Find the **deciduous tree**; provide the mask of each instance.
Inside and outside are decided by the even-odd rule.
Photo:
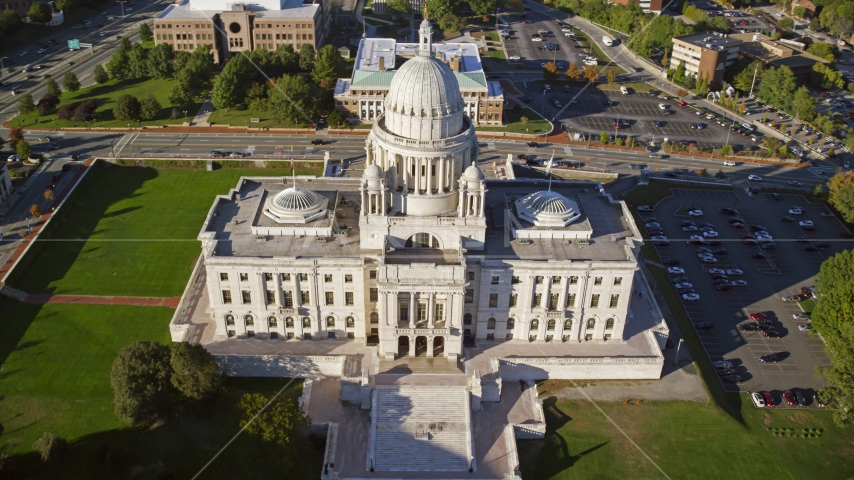
[[[96,103],[92,100],[88,100],[80,103],[74,110],[73,119],[78,122],[83,122],[91,120],[92,116],[96,109]]]
[[[62,91],[56,81],[52,78],[48,78],[46,82],[46,88],[47,92],[53,95],[59,99],[62,95]]]
[[[53,2],[56,8],[64,12],[68,12],[72,10],[76,7],[77,1],[75,0],[56,0]]]
[[[269,89],[269,97],[268,104],[271,114],[276,121],[291,126],[308,123],[315,118],[316,110],[317,86],[303,76],[295,75],[284,75],[277,81],[275,86]]]
[[[584,76],[585,80],[592,82],[597,82],[600,77],[600,72],[595,66],[591,65],[587,65],[584,70]]]
[[[251,66],[248,59],[243,54],[237,54],[228,61],[223,68],[214,85],[211,101],[216,108],[223,109],[229,109],[234,108],[243,103],[245,99],[246,90],[249,86],[246,81]]]
[[[327,123],[331,126],[336,128],[344,125],[345,121],[343,114],[337,110],[333,110],[327,117]]]
[[[137,98],[128,94],[124,94],[119,97],[116,102],[116,106],[113,111],[115,119],[127,121],[130,120],[135,121],[140,119],[140,104]]]
[[[315,51],[314,47],[310,44],[304,44],[300,47],[299,54],[299,66],[302,71],[309,71],[311,70],[315,60]]]
[[[129,56],[132,46],[128,37],[123,37],[115,53],[110,58],[106,65],[106,69],[112,78],[120,79],[124,79],[130,76],[130,71],[129,67],[130,63]]]
[[[30,158],[33,154],[32,149],[28,142],[24,141],[18,141],[15,147],[17,155],[23,160]]]
[[[48,463],[56,466],[63,462],[70,455],[71,450],[68,444],[64,439],[53,434],[45,432],[42,437],[35,441],[32,449],[39,453],[40,458],[44,463]]]
[[[152,78],[164,79],[172,77],[173,73],[173,61],[175,57],[173,47],[167,43],[160,43],[150,50],[148,57],[148,76]]]
[[[317,52],[316,59],[312,71],[312,78],[322,89],[330,90],[334,89],[341,70],[343,69],[344,61],[337,49],[332,44],[327,44]]]
[[[17,143],[24,140],[23,132],[22,128],[18,127],[11,127],[9,130],[9,138],[8,142],[11,147],[16,149]]]
[[[557,79],[560,73],[557,66],[554,62],[546,62],[543,71],[544,78],[548,81],[553,81]]]
[[[576,82],[581,76],[582,72],[578,68],[575,62],[571,62],[565,74],[567,77]]]
[[[172,343],[170,362],[172,370],[171,382],[174,388],[186,398],[199,401],[212,400],[222,393],[223,389],[222,382],[222,374],[213,356],[201,344],[192,344],[185,342]]]
[[[152,93],[145,93],[140,100],[140,105],[139,118],[142,120],[154,120],[159,114],[162,107]]]
[[[42,213],[40,208],[38,204],[34,204],[30,206],[29,212],[32,217],[36,219],[40,217]],[[20,146],[21,145],[25,144],[25,142],[21,142]],[[23,159],[29,158],[27,157],[20,157]]]
[[[37,105],[38,110],[40,115],[47,115],[53,112],[56,107],[60,102],[59,98],[49,93],[45,93],[45,94],[39,101]]]
[[[70,120],[73,116],[77,106],[76,104],[65,104],[61,105],[57,111],[57,117],[61,120]]]
[[[64,75],[63,82],[63,87],[65,90],[73,92],[79,90],[81,85],[78,77],[74,73],[69,71]]]
[[[244,415],[239,425],[249,433],[259,436],[263,441],[277,445],[283,449],[283,454],[289,457],[290,462],[294,462],[304,440],[303,430],[311,423],[309,419],[295,401],[281,394],[273,400],[262,393],[244,394],[238,405]],[[266,409],[263,408],[269,403]],[[250,421],[254,416],[254,421]]]
[[[149,23],[144,22],[139,25],[139,34],[141,42],[148,42],[153,40],[153,34]]]
[[[50,21],[52,17],[51,9],[46,3],[38,2],[33,2],[28,12],[28,17],[31,22],[42,23],[46,23]]]
[[[98,64],[93,68],[93,76],[95,81],[99,84],[103,84],[109,81],[109,75],[103,67],[102,65]]]
[[[607,81],[608,84],[612,84],[614,83],[616,79],[616,75],[612,68],[609,67],[606,73],[606,77]]]
[[[128,54],[128,76],[139,79],[147,77],[150,71],[150,64],[148,58],[149,49],[144,48],[141,44],[134,44]]]
[[[131,426],[147,426],[162,418],[173,408],[175,397],[174,389],[171,382],[172,370],[170,364],[170,348],[156,342],[135,342],[121,350],[112,367],[111,374],[111,383],[114,393],[115,414]]]
[[[31,113],[36,110],[36,106],[34,102],[31,94],[25,94],[20,97],[18,104],[18,108],[19,112],[26,114]]]

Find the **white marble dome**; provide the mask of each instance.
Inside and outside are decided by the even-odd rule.
[[[565,227],[580,217],[578,205],[573,201],[556,192],[550,191],[538,191],[530,194],[515,202],[517,211],[520,217],[538,226],[549,227]]]
[[[382,175],[382,170],[377,164],[373,164],[366,167],[363,173],[364,178],[370,180],[375,179],[379,179]]]
[[[312,191],[295,187],[290,187],[280,192],[268,201],[264,211],[265,215],[279,223],[307,223],[325,216],[327,209],[328,199]]]

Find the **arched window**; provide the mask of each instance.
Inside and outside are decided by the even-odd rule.
[[[566,319],[564,325],[564,330],[566,331],[570,331],[572,327],[572,319]]]
[[[472,316],[470,313],[466,313],[465,315],[464,313],[464,325],[471,325],[472,321]]]
[[[286,327],[294,327],[294,321],[293,317],[287,317],[286,320]]]
[[[350,316],[349,316],[347,317],[346,318],[346,325],[348,328],[352,328],[355,326],[355,322],[354,317]]]
[[[538,330],[539,324],[539,320],[537,319],[535,319],[531,321],[531,330]]]
[[[275,327],[277,327],[277,319],[275,316],[272,316],[268,317],[268,326],[272,328]]]
[[[225,321],[227,325],[233,325],[235,324],[235,320],[233,315],[229,314],[228,313],[225,317]]]
[[[335,319],[333,316],[329,316],[327,317],[326,318],[326,326],[329,327],[335,327]]]
[[[547,322],[547,330],[551,331],[555,330],[556,322],[556,321],[552,319]]]
[[[496,323],[496,322],[495,318],[489,318],[487,322],[487,329],[491,330],[495,329]]]
[[[311,321],[310,317],[303,317],[302,322],[303,327],[306,328],[310,328],[311,326]]]
[[[511,329],[515,328],[515,319],[512,317],[507,320],[507,329]]]
[[[590,318],[587,322],[587,329],[593,329],[595,328],[595,324],[596,322],[594,318]]]
[[[245,323],[247,326],[251,326],[254,325],[254,317],[251,315],[247,315],[244,317]]]
[[[406,240],[405,247],[408,248],[440,248],[438,238],[428,233],[417,233]]]
[[[609,330],[614,328],[615,320],[614,318],[610,318],[606,320],[605,330]]]
[[[379,317],[377,312],[372,312],[370,315],[370,323],[373,324],[378,324],[379,320]]]

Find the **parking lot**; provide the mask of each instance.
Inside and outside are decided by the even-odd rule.
[[[742,382],[723,385],[730,391],[770,391],[779,405],[783,389],[800,389],[810,400],[815,389],[823,386],[822,380],[813,374],[816,365],[829,366],[822,340],[797,328],[808,320],[796,319],[792,315],[802,311],[798,303],[783,303],[782,296],[799,294],[801,287],[811,286],[822,262],[829,256],[852,246],[852,240],[840,237],[841,233],[848,233],[843,224],[827,210],[823,204],[810,204],[803,196],[781,195],[777,200],[768,192],[750,198],[743,191],[725,190],[674,189],[674,195],[660,202],[652,213],[642,215],[656,218],[669,242],[669,246],[655,246],[662,259],[676,258],[686,273],[670,275],[671,279],[682,276],[687,277],[693,291],[701,297],[696,301],[682,301],[693,324],[712,323],[713,329],[696,331],[712,361],[725,360],[731,361]],[[719,237],[709,241],[720,245],[689,244],[689,236],[699,232],[683,232],[681,223],[690,219],[700,226],[704,222],[712,224]],[[767,316],[772,328],[781,334],[780,338],[766,338],[761,331],[741,331],[737,325],[752,322],[748,314],[761,312]],[[743,270],[743,274],[727,275],[727,280],[745,280],[746,286],[734,286],[728,291],[718,291],[710,273],[711,268]],[[748,245],[743,237],[756,231],[756,227],[762,227],[773,237],[774,249],[765,249],[758,245]],[[726,249],[714,255],[718,263],[706,264],[699,259],[698,248]],[[736,208],[743,228],[731,228],[728,218],[734,215],[719,212],[718,208]],[[699,207],[704,214],[698,217],[688,217],[686,207]],[[810,219],[814,224],[814,231],[805,231],[797,222]],[[761,363],[759,357],[776,353],[777,363]],[[787,211],[794,206],[802,207],[803,215],[789,215]],[[793,222],[780,221],[785,216],[793,217]]]
[[[562,30],[555,20],[544,15],[528,11],[525,19],[517,19],[505,18],[509,24],[510,37],[504,40],[508,58],[516,56],[520,57],[519,62],[527,68],[540,68],[543,62],[554,61],[560,64],[561,72],[565,71],[571,62],[575,62],[579,69],[584,69],[583,57],[579,55],[581,52],[592,53],[588,43],[584,41],[571,41]],[[539,30],[551,31],[551,35],[545,37],[540,41],[534,41],[532,35],[537,34]],[[539,50],[538,47],[544,48],[547,42],[556,45],[557,50]],[[576,29],[572,29],[575,34],[580,32]],[[569,24],[574,23],[569,18]]]

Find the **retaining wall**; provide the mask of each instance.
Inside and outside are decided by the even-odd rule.
[[[318,356],[264,355],[217,354],[215,358],[220,368],[227,376],[248,377],[293,377],[310,379],[329,378],[342,378],[346,356],[340,355]]]
[[[653,379],[660,379],[664,361],[663,357],[578,357],[560,357],[516,357],[500,359],[500,375],[504,381],[555,379],[594,380]]]

